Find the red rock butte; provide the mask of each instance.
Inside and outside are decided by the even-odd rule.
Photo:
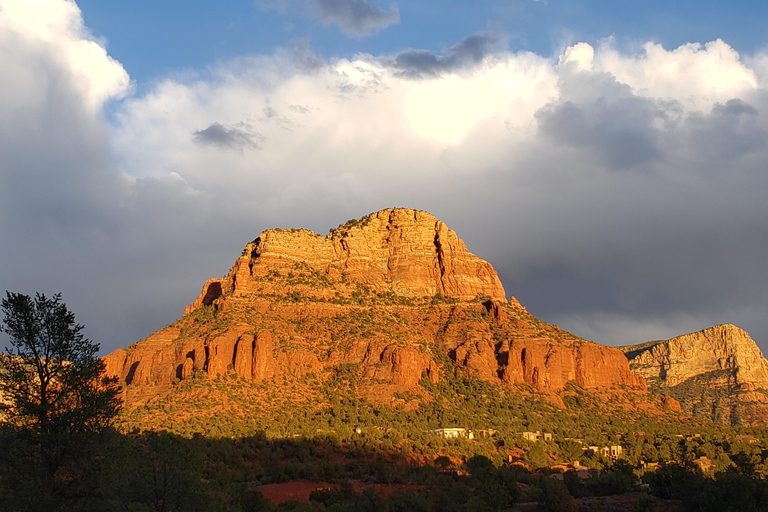
[[[469,252],[453,230],[427,212],[393,207],[341,225],[324,237],[306,229],[268,229],[247,245],[225,278],[207,280],[198,299],[186,308],[184,317],[133,346],[106,356],[107,371],[125,384],[128,398],[137,388],[166,388],[197,373],[213,377],[230,372],[246,380],[284,384],[311,374],[325,380],[342,364],[353,365],[360,380],[359,393],[383,401],[398,391],[417,387],[424,377],[437,383],[446,365],[456,365],[472,375],[503,386],[528,385],[547,393],[561,392],[570,381],[591,390],[621,385],[645,390],[645,380],[632,372],[622,351],[590,342],[533,318],[513,297],[508,301],[495,269],[487,262]]]
[[[294,271],[297,263],[323,274],[332,282],[350,282],[363,285],[377,292],[391,292],[398,296],[409,297],[433,296],[437,294],[467,300],[482,296],[497,300],[505,300],[505,293],[497,273],[489,263],[468,252],[465,243],[442,222],[427,212],[400,208],[392,208],[373,213],[358,221],[352,221],[332,231],[325,237],[305,229],[265,230],[257,239],[247,245],[226,278],[209,280],[199,298],[189,307],[188,312],[210,303],[223,293],[230,292],[236,295],[265,292],[264,284],[252,278],[266,276],[271,272]]]

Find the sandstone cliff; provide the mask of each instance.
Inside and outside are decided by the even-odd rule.
[[[387,209],[341,226],[325,237],[306,230],[267,230],[247,246],[225,278],[209,280],[180,320],[131,347],[106,356],[107,370],[124,384],[126,400],[137,402],[171,389],[175,383],[197,378],[236,378],[241,381],[296,388],[299,399],[317,400],[317,388],[343,370],[352,373],[359,383],[357,393],[379,401],[397,400],[397,394],[407,390],[418,391],[423,380],[439,383],[442,372],[454,367],[504,387],[527,386],[542,393],[557,394],[571,383],[589,389],[608,389],[618,386],[644,391],[645,379],[632,372],[622,351],[588,342],[534,318],[513,298],[506,302],[504,290],[492,265],[470,253],[457,235],[429,213],[406,209]]]
[[[632,371],[644,376],[653,390],[677,399],[685,410],[720,422],[739,424],[764,424],[768,418],[768,363],[755,343],[745,331],[733,325],[724,324],[693,333],[683,335],[667,340],[654,341],[632,346],[620,347],[629,359]]]
[[[358,221],[352,221],[332,231],[325,237],[305,229],[267,230],[247,246],[225,279],[212,279],[206,283],[200,296],[185,312],[191,312],[226,293],[241,295],[257,293],[270,294],[280,291],[262,278],[282,272],[310,272],[334,284],[333,288],[308,286],[301,291],[315,297],[330,298],[340,292],[362,286],[369,290],[409,297],[433,296],[437,294],[468,300],[478,297],[505,300],[504,290],[496,272],[489,263],[468,252],[464,242],[443,223],[427,212],[398,208],[376,212]]]

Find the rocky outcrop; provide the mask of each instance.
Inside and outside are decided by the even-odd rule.
[[[186,309],[185,314],[210,304],[226,293],[237,295],[279,292],[265,278],[276,273],[308,272],[318,283],[338,286],[306,286],[303,292],[313,287],[312,293],[328,299],[340,290],[329,288],[354,289],[361,286],[379,293],[392,293],[397,296],[414,297],[441,295],[469,300],[479,296],[505,300],[504,290],[496,272],[490,264],[470,253],[454,231],[429,213],[412,209],[393,208],[374,213],[358,221],[352,221],[331,231],[326,238],[306,229],[265,230],[257,239],[247,245],[226,278],[206,281],[200,296]]]
[[[712,372],[722,372],[722,384],[750,388],[758,387],[768,389],[768,363],[758,347],[747,332],[731,324],[723,324],[697,332],[678,336],[669,340],[650,342],[644,344],[624,347],[622,349],[630,360],[632,368],[647,379],[657,380],[665,386],[675,386],[693,377]]]
[[[259,382],[271,378],[274,374],[276,369],[274,365],[273,353],[272,334],[267,330],[263,330],[258,333],[253,349],[252,354],[251,376],[254,381]]]
[[[654,391],[668,395],[678,401],[683,410],[705,416],[719,422],[739,424],[755,424],[755,416],[764,418],[757,423],[764,424],[768,418],[768,398],[761,390],[768,392],[768,362],[747,332],[731,324],[724,324],[666,340],[654,341],[621,348],[629,359],[632,371],[644,376]]]
[[[234,379],[292,388],[298,383],[315,388],[340,377],[359,381],[358,389],[382,399],[382,388],[392,395],[441,381],[441,373],[454,367],[501,386],[528,386],[542,393],[557,394],[571,382],[588,389],[623,387],[645,390],[645,380],[632,372],[622,351],[588,342],[534,318],[513,298],[508,301],[493,266],[470,253],[455,233],[429,213],[406,209],[387,209],[334,229],[326,238],[306,230],[267,230],[247,246],[225,278],[207,280],[199,297],[187,309],[183,318],[131,347],[106,356],[108,373],[119,378],[130,397],[151,395],[134,391],[152,388],[159,392],[196,375],[213,379]]]
[[[645,389],[645,382],[642,377],[631,372],[626,358],[620,350],[580,340],[569,344],[559,342],[550,338],[535,337],[525,338],[511,335],[496,346],[485,339],[464,343],[456,348],[454,352],[456,362],[465,366],[474,374],[488,381],[500,380],[509,384],[527,384],[543,391],[561,391],[571,381],[587,389],[608,388],[619,385]]]
[[[677,412],[682,412],[680,402],[669,396],[664,396],[662,399],[662,403],[671,410]]]

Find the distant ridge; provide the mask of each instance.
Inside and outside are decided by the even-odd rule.
[[[757,345],[747,332],[731,324],[722,324],[710,328],[664,340],[651,341],[635,345],[619,347],[629,359],[632,371],[643,375],[653,392],[670,396],[680,402],[684,410],[720,423],[754,425],[768,425],[768,363]]]

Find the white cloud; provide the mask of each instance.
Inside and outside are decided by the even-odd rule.
[[[560,66],[564,66],[575,65],[577,71],[590,71],[593,69],[593,65],[595,54],[593,47],[586,43],[582,42],[566,48],[564,53],[560,56],[559,61]]]
[[[754,71],[741,62],[739,54],[721,39],[703,45],[699,43],[689,43],[672,50],[666,50],[661,45],[649,42],[643,45],[643,53],[634,55],[623,55],[611,46],[611,40],[606,41],[598,51],[594,69],[610,73],[618,81],[629,85],[636,95],[661,99],[673,99],[692,109],[708,110],[715,102],[723,102],[734,97],[740,97],[754,90],[758,83]]]
[[[15,291],[60,291],[97,340],[110,349],[128,343],[174,319],[209,277],[224,274],[245,243],[267,227],[307,227],[322,232],[350,218],[392,205],[428,209],[458,231],[473,251],[495,264],[511,293],[545,320],[560,321],[583,335],[610,343],[627,331],[635,339],[672,336],[708,323],[735,322],[768,341],[765,304],[768,209],[763,195],[768,183],[766,56],[743,59],[722,41],[667,50],[649,43],[637,54],[622,53],[609,44],[572,46],[556,59],[498,49],[487,35],[467,38],[442,56],[408,49],[408,59],[366,55],[324,62],[306,50],[248,57],[221,64],[203,77],[161,80],[145,95],[123,99],[117,108],[117,124],[108,126],[100,109],[104,102],[127,94],[130,82],[125,72],[88,33],[74,3],[67,1],[27,2],[0,0],[0,160],[0,238],[4,243],[0,284]]]
[[[23,40],[29,45],[46,46],[46,51],[62,63],[74,85],[82,90],[87,105],[93,109],[98,109],[108,99],[124,97],[129,88],[129,77],[121,65],[110,57],[102,45],[91,37],[83,23],[81,13],[74,1],[68,0],[0,0],[0,31],[4,34],[2,38],[4,45],[19,43]]]
[[[629,325],[627,318],[637,319],[630,331],[639,334],[645,321],[649,336],[684,324],[658,318],[694,318],[722,322],[726,302],[729,316],[753,307],[766,283],[759,258],[768,248],[749,226],[768,220],[768,209],[755,191],[766,185],[766,103],[757,74],[723,41],[666,50],[650,43],[638,54],[622,54],[606,42],[596,48],[583,42],[568,48],[556,62],[528,53],[485,52],[469,64],[440,66],[439,74],[404,75],[399,60],[366,55],[303,68],[287,53],[216,68],[213,79],[163,83],[148,96],[128,101],[122,114],[118,147],[133,174],[159,176],[173,169],[192,186],[229,204],[250,204],[262,225],[302,225],[321,231],[347,218],[386,206],[405,205],[429,209],[458,229],[475,251],[491,260],[507,279],[510,293],[527,297],[539,312],[581,326],[570,318],[617,318],[613,325]],[[224,127],[248,126],[261,135],[258,150],[228,151],[195,143],[195,134],[217,123]],[[768,326],[755,315],[742,315],[746,323],[768,334]],[[419,63],[439,63],[447,58],[420,53]],[[592,328],[585,332],[613,337],[615,330]],[[559,283],[549,294],[541,293],[549,279]]]

